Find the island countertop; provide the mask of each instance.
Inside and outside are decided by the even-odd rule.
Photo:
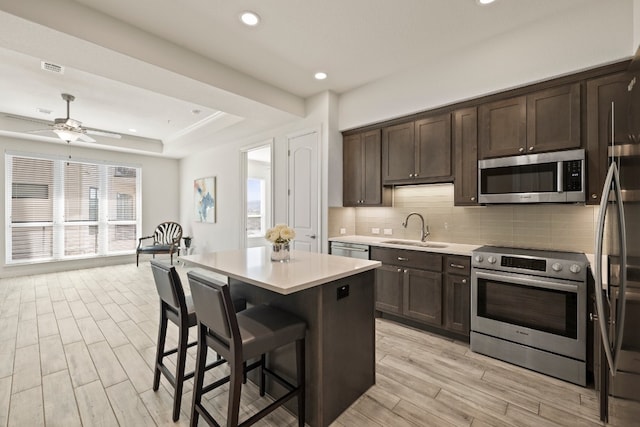
[[[382,265],[379,261],[366,260],[302,251],[291,251],[291,258],[289,262],[271,262],[270,257],[271,248],[263,247],[181,256],[179,259],[187,264],[201,267],[250,284],[284,295],[307,289],[376,268]]]

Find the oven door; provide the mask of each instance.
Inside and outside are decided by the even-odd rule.
[[[496,272],[474,269],[472,275],[471,329],[476,332],[488,335],[581,360],[586,360],[586,283],[576,282],[504,272]]]

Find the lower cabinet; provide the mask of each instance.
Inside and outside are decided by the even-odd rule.
[[[376,270],[376,310],[423,324],[451,332],[459,336],[469,337],[470,299],[469,275],[470,267],[470,257],[438,254],[421,251],[372,247],[371,252],[371,259],[380,261],[384,264]]]

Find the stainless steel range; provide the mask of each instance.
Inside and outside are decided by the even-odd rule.
[[[587,292],[588,262],[584,254],[561,252],[485,246],[473,251],[471,281],[471,329],[470,346],[471,350],[581,385],[586,385],[587,310]]]

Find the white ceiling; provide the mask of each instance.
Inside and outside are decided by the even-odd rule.
[[[431,62],[497,36],[505,36],[530,23],[556,15],[595,0],[500,0],[482,8],[473,0],[238,0],[32,0],[28,2],[0,0],[0,105],[0,112],[49,120],[67,115],[61,93],[73,93],[77,100],[71,104],[71,116],[89,127],[125,134],[121,141],[98,137],[98,147],[181,157],[215,144],[246,138],[304,115],[304,98],[325,91],[343,93],[396,73]],[[25,136],[24,131],[42,128],[41,124],[0,117],[0,133]],[[254,29],[239,24],[239,12],[252,9],[262,17],[261,25]],[[41,59],[65,66],[64,75],[40,70]],[[330,74],[326,81],[314,81],[313,74],[321,70]],[[48,115],[37,112],[37,107],[53,111]]]

